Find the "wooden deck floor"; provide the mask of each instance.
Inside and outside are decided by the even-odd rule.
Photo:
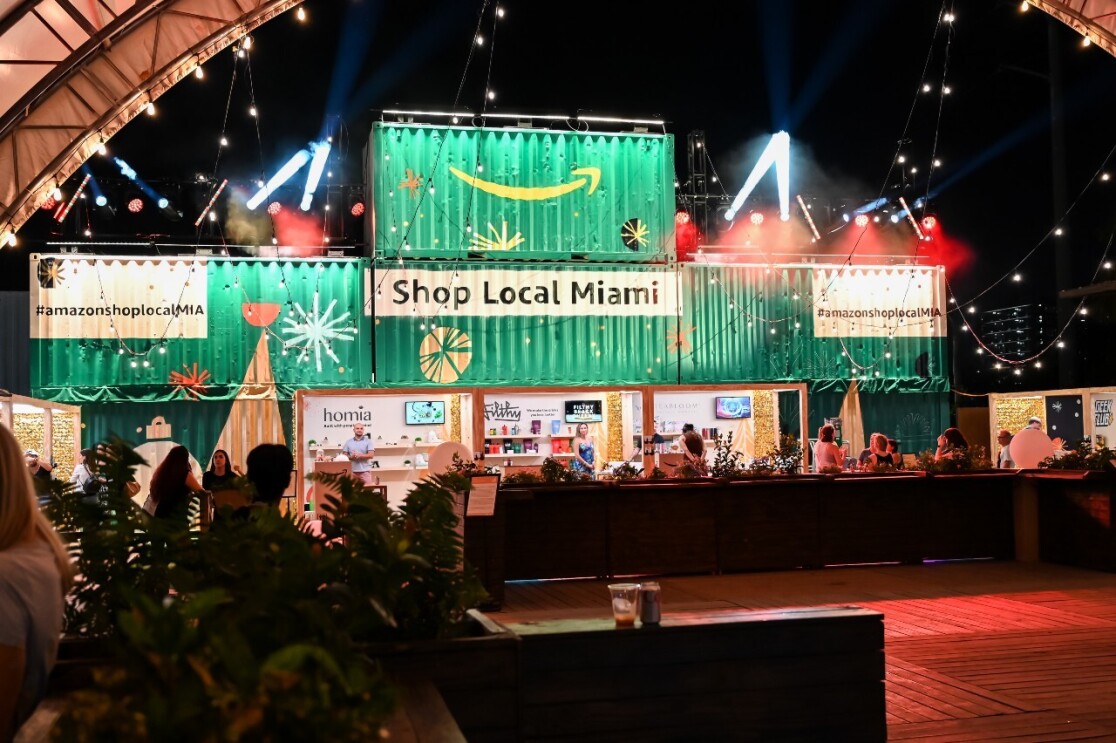
[[[1004,562],[968,562],[917,566],[834,568],[823,570],[661,579],[665,612],[723,608],[765,608],[833,604],[853,604],[881,611],[885,616],[887,716],[890,739],[929,743],[967,741],[1116,741],[1116,575],[1043,564]],[[543,618],[609,616],[606,580],[575,580],[508,584],[504,611],[492,615],[499,621],[522,621]]]

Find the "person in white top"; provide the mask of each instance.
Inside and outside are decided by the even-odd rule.
[[[844,455],[840,448],[835,444],[835,429],[833,425],[827,424],[818,429],[818,440],[814,448],[814,455],[817,471],[820,472],[827,468],[842,468],[844,463]]]
[[[1009,430],[1002,429],[998,432],[997,441],[1001,448],[999,453],[997,467],[1007,469],[1015,469],[1017,467],[1010,453],[1010,443],[1013,437]]]
[[[46,693],[48,678],[55,661],[62,629],[64,595],[69,589],[72,567],[61,541],[39,508],[29,470],[14,435],[0,424],[0,741],[11,740],[19,726],[27,719]]]

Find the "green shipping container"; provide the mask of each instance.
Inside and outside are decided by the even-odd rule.
[[[441,127],[380,122],[373,125],[367,173],[374,193],[372,223],[376,256],[382,258],[481,258],[519,261],[580,259],[615,262],[664,262],[674,256],[674,143],[672,135],[633,133],[591,133],[512,128]]]
[[[44,255],[31,264],[31,377],[34,396],[68,402],[147,402],[225,400],[266,395],[289,400],[296,388],[365,387],[372,381],[370,319],[364,303],[367,260],[234,260],[195,258],[93,258]]]

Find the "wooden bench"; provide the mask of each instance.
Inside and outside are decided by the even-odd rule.
[[[658,627],[615,628],[612,619],[578,619],[508,624],[508,628],[519,635],[522,739],[532,741],[639,740],[723,740],[746,741],[812,740],[886,741],[882,613],[851,607],[814,607],[774,611],[726,611],[666,614]]]

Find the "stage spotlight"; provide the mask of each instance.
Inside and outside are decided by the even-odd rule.
[[[843,213],[842,216],[843,221],[847,223],[850,222],[851,216],[847,213]]]
[[[758,226],[762,224],[764,220],[764,215],[759,212],[752,212],[749,217],[750,221],[753,225]]]
[[[158,202],[158,207],[160,211],[165,217],[171,221],[179,221],[182,217],[182,212],[176,209],[167,198],[163,197]]]
[[[309,211],[313,197],[328,159],[331,149],[331,144],[327,141],[310,144],[312,157],[306,183],[304,187],[304,193],[300,205],[301,211]]]
[[[868,225],[869,219],[866,214],[858,214],[855,219],[856,226],[864,228]]]
[[[365,212],[365,207],[364,202],[358,199],[351,205],[350,212],[353,217],[358,217],[362,216]]]
[[[931,215],[926,215],[922,220],[922,224],[923,228],[927,230],[931,230],[935,229],[937,225],[937,218]]]
[[[268,205],[267,210],[268,214],[274,216],[278,214],[282,211],[282,205],[277,201],[273,201]]]
[[[142,199],[134,197],[128,201],[127,206],[128,211],[134,214],[142,212],[144,205]]]
[[[781,131],[774,134],[731,205],[730,212],[734,218],[763,175],[771,168],[775,168],[780,207],[780,219],[786,222],[789,218],[790,137],[786,132]]]
[[[53,196],[48,196],[42,203],[40,206],[40,210],[48,211],[52,210],[57,206],[57,202]]]
[[[684,224],[688,224],[691,220],[690,214],[684,210],[680,210],[676,212],[675,219],[676,224],[682,225]]]
[[[308,150],[304,149],[298,152],[275,174],[268,181],[258,192],[247,201],[246,205],[249,210],[255,210],[274,191],[289,179],[296,172],[311,159],[311,154]]]

